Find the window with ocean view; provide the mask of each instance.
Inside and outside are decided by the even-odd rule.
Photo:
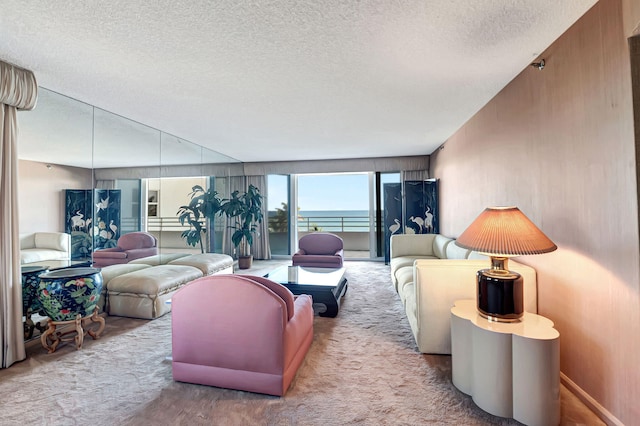
[[[346,258],[374,258],[382,256],[384,244],[380,235],[380,230],[376,224],[383,208],[377,196],[384,182],[399,182],[399,173],[385,173],[362,172],[358,173],[275,175],[268,175],[268,215],[271,252],[275,255],[291,255],[299,238],[308,233],[319,231],[335,233],[343,239]],[[292,205],[295,211],[291,211]]]
[[[299,175],[297,186],[298,205],[297,228],[299,237],[307,233],[317,231],[332,232],[343,238],[345,245],[345,257],[369,257],[369,241],[370,223],[369,206],[370,192],[369,187],[370,173],[345,173],[341,174]]]

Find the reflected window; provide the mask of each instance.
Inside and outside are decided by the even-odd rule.
[[[272,254],[277,255],[290,255],[289,238],[289,176],[285,175],[268,175],[267,180],[268,218],[269,242]]]
[[[154,190],[149,190],[148,192],[147,215],[150,217],[157,217],[158,215],[158,191]]]

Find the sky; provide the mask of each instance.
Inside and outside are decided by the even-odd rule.
[[[351,174],[298,175],[298,206],[301,211],[332,210],[369,210],[369,178],[367,173]],[[287,201],[287,176],[269,176],[268,210],[272,211],[281,207],[281,203]]]

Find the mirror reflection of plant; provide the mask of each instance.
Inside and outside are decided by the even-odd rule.
[[[206,219],[214,220],[215,216],[221,211],[221,201],[216,190],[205,190],[199,185],[192,186],[192,192],[189,193],[190,201],[188,205],[180,206],[177,213],[179,222],[183,225],[188,224],[189,228],[181,233],[181,238],[185,239],[187,244],[194,247],[199,244],[202,253],[206,252],[202,240],[202,235],[206,233]]]

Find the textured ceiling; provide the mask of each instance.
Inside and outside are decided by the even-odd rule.
[[[417,155],[430,154],[460,127],[596,2],[593,0],[387,0],[263,1],[222,0],[214,1],[138,0],[86,1],[0,0],[0,59],[34,71],[41,86],[158,129],[245,162]]]

